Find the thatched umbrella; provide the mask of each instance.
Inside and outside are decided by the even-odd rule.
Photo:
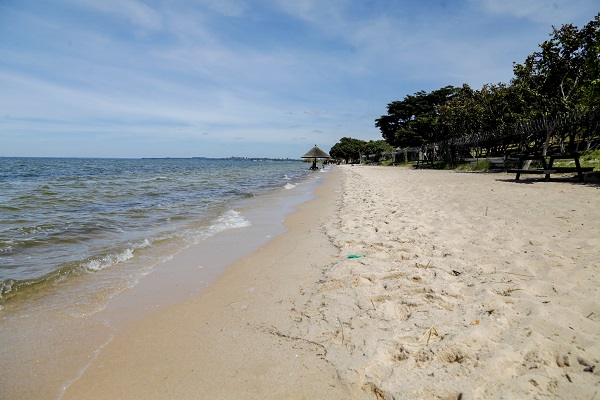
[[[316,165],[317,159],[320,158],[328,159],[330,158],[329,154],[328,154],[322,150],[316,145],[311,149],[304,155],[300,158],[314,158],[313,163],[311,167],[311,169],[315,170],[318,169]]]

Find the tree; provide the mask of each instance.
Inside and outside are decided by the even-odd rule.
[[[379,140],[375,141],[371,140],[363,146],[361,153],[368,157],[373,156],[375,160],[379,160],[383,153],[390,152],[395,152],[396,149],[384,140]]]
[[[375,126],[379,128],[385,141],[396,147],[413,147],[434,143],[435,157],[444,154],[452,160],[455,154],[469,152],[474,146],[480,154],[505,153],[507,149],[532,144],[546,154],[552,141],[557,139],[562,151],[568,145],[570,151],[578,151],[578,143],[586,143],[586,149],[591,148],[598,135],[600,124],[600,12],[580,30],[570,23],[558,28],[552,27],[550,38],[541,44],[539,50],[527,57],[524,63],[513,65],[514,77],[510,83],[486,84],[479,90],[473,90],[465,83],[460,89],[449,86],[430,92],[420,91],[399,101],[393,101],[387,105],[387,114],[375,120]],[[446,139],[462,137],[468,140],[445,141]]]
[[[527,96],[533,107],[532,112],[543,119],[546,132],[542,154],[546,154],[552,136],[556,127],[552,122],[557,113],[575,111],[591,99],[597,100],[598,93],[594,88],[599,78],[600,28],[600,13],[581,30],[571,24],[564,25],[559,29],[553,27],[551,38],[540,45],[540,50],[527,57],[523,64],[515,64],[513,69],[515,76],[511,84],[520,87],[527,92]]]
[[[395,101],[388,104],[387,109],[388,113],[377,119],[374,125],[381,130],[383,138],[391,145],[395,147],[406,147],[419,146],[425,143],[431,143],[441,139],[447,134],[438,122],[437,107],[444,104],[451,99],[456,92],[455,87],[447,86],[431,92],[420,91],[412,95],[408,95],[401,101]]]
[[[449,137],[467,137],[484,132],[507,132],[511,130],[516,122],[520,120],[526,106],[518,87],[510,86],[499,82],[499,84],[486,84],[479,90],[473,90],[466,84],[457,90],[455,95],[444,104],[438,107],[439,124],[444,125]],[[485,143],[478,143],[475,156],[480,156],[484,150],[487,154],[504,151],[507,143],[493,141]]]
[[[481,93],[472,89],[465,83],[461,88],[457,89],[454,96],[443,104],[437,107],[439,119],[438,123],[443,124],[452,137],[468,136],[476,132],[481,131],[483,120],[483,107],[481,103],[482,96]]]
[[[593,20],[588,23],[581,31],[584,43],[583,50],[583,55],[586,60],[588,75],[583,86],[582,98],[584,106],[591,108],[596,108],[600,103],[600,13],[598,13]]]
[[[345,160],[346,163],[355,162],[355,161],[360,162],[360,158],[362,149],[366,142],[363,140],[346,137],[342,137],[339,142],[334,145],[331,149],[329,153],[331,157]]]

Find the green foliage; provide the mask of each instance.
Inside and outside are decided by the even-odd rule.
[[[455,168],[455,169],[465,171],[487,171],[491,169],[492,165],[488,160],[482,159],[472,164],[470,163],[466,164],[462,164]]]
[[[379,163],[379,165],[384,166],[392,166],[395,164],[391,161],[383,161]]]
[[[445,170],[453,170],[455,169],[455,165],[451,163],[443,161],[439,161],[434,163],[433,166],[434,169]]]
[[[500,129],[515,123],[525,111],[527,104],[519,88],[500,83],[496,85],[490,84],[484,85],[481,90],[473,90],[466,84],[446,103],[438,107],[439,123],[443,125],[452,137],[468,136],[478,132],[482,132]]]
[[[368,142],[358,139],[344,137],[332,147],[329,153],[333,158],[342,159],[347,163],[356,162],[360,162],[362,156],[373,156],[377,161],[384,152],[395,152],[396,149],[390,145],[384,140],[372,140]]]
[[[346,137],[342,137],[339,142],[334,145],[331,149],[329,153],[332,158],[343,159],[346,163],[355,162],[360,162],[360,157],[362,153],[362,149],[367,142],[363,140]]]
[[[581,30],[571,24],[565,24],[560,29],[554,28],[549,40],[540,44],[540,50],[527,57],[524,64],[514,64],[514,74],[513,85],[518,85],[529,92],[529,98],[535,106],[533,112],[543,114],[572,110],[585,103],[586,92],[600,76],[599,54],[600,38],[599,32],[600,24],[600,13]]]
[[[443,126],[438,123],[437,112],[437,107],[447,102],[456,92],[456,88],[449,85],[441,89],[430,92],[421,91],[412,95],[408,95],[401,101],[395,101],[387,105],[388,113],[377,119],[375,125],[381,130],[383,138],[391,145],[395,147],[410,147],[432,142],[441,139],[445,136]]]
[[[373,155],[378,159],[382,153],[389,152],[394,152],[396,149],[384,140],[379,140],[375,141],[371,140],[362,147],[361,153],[368,156]]]
[[[600,13],[581,30],[571,24],[565,24],[560,29],[554,28],[549,40],[540,44],[540,50],[527,57],[524,64],[514,64],[514,77],[512,84],[519,87],[526,95],[528,101],[531,105],[530,115],[542,117],[545,122],[546,137],[543,149],[544,155],[548,149],[551,137],[555,134],[562,144],[568,137],[572,146],[576,134],[575,130],[565,131],[555,131],[555,125],[549,122],[553,116],[559,113],[575,111],[590,110],[597,107],[600,93],[597,84],[600,74]]]
[[[586,153],[582,155],[580,159],[584,161],[591,161],[596,160],[594,161],[600,162],[600,149],[597,149],[597,150],[586,152]]]
[[[584,154],[580,157],[580,163],[582,167],[594,167],[595,171],[600,171],[600,149],[592,151],[591,151]]]
[[[549,147],[551,137],[563,148],[566,142],[571,151],[575,151],[576,136],[590,147],[594,138],[598,139],[598,127],[600,123],[600,12],[581,29],[571,24],[566,24],[559,28],[553,28],[549,39],[540,44],[539,50],[528,56],[524,62],[513,64],[514,77],[509,84],[502,83],[485,85],[479,90],[473,90],[466,84],[459,88],[449,86],[430,92],[421,91],[387,105],[387,114],[375,120],[375,126],[379,128],[384,139],[394,147],[414,147],[434,143],[452,137],[462,137],[490,131],[511,131],[517,123],[534,119],[542,121],[542,132],[546,132],[545,138],[538,139],[545,152]],[[586,120],[579,125],[567,128],[558,128],[553,118],[567,113],[586,115]]]

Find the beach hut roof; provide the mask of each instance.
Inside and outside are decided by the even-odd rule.
[[[315,145],[312,149],[311,149],[304,155],[300,158],[330,158],[329,154],[328,154]]]

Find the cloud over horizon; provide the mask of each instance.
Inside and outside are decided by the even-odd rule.
[[[433,90],[443,86],[467,83],[476,89],[486,83],[508,82],[512,75],[512,62],[522,62],[551,33],[551,26],[572,23],[581,27],[595,16],[598,6],[591,0],[530,1],[524,4],[515,0],[464,0],[452,2],[313,0],[208,1],[74,0],[40,2],[25,0],[0,4],[0,106],[3,110],[0,116],[1,156],[76,156],[131,157],[250,156],[297,157],[316,142],[325,150],[345,135],[373,141],[381,138],[373,120],[386,112],[387,103],[420,90]]]

